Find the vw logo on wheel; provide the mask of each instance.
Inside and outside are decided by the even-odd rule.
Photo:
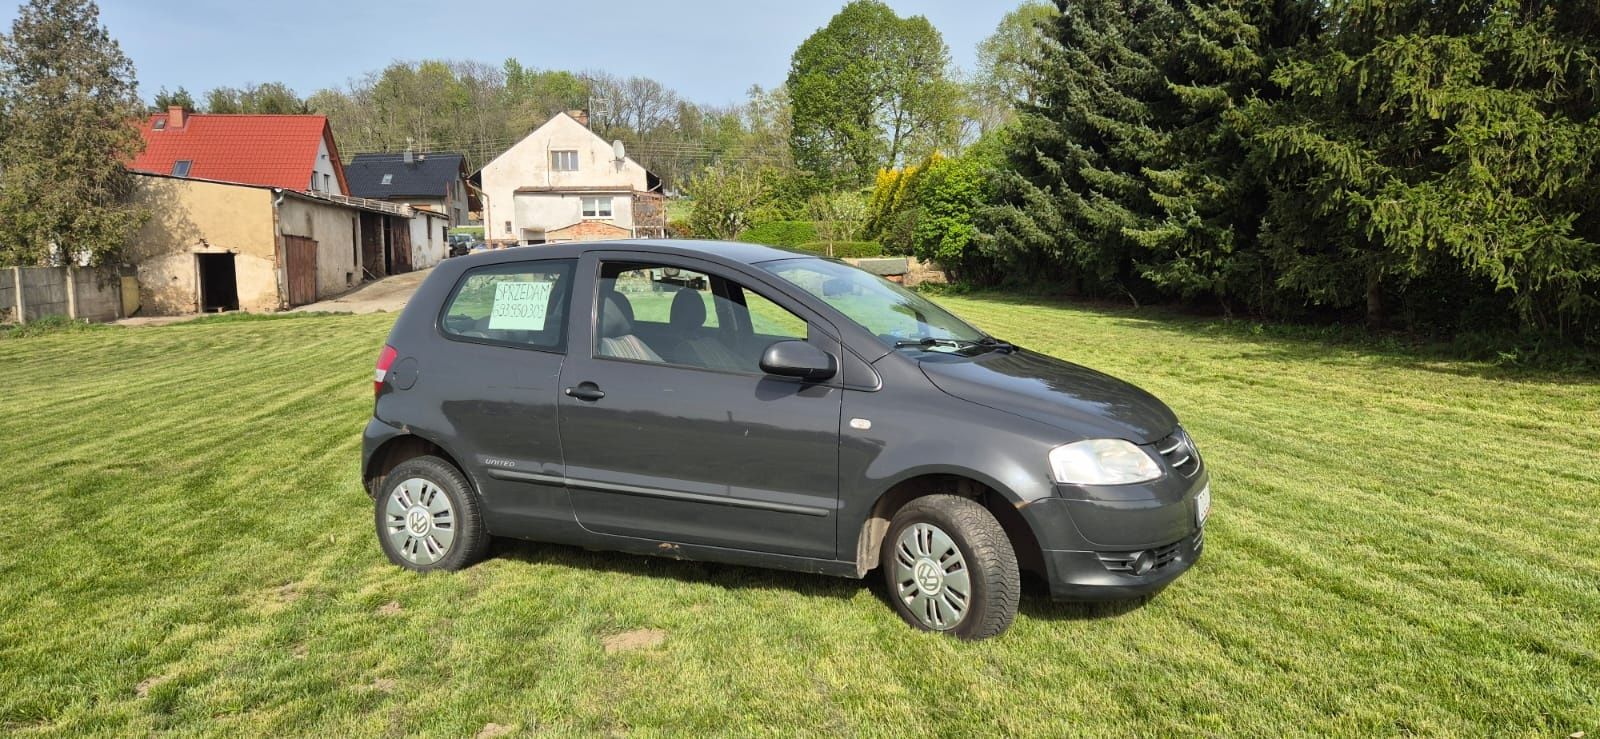
[[[421,507],[411,509],[407,517],[408,527],[413,535],[420,536],[427,533],[430,527],[430,516],[427,510]]]
[[[922,559],[917,564],[914,572],[918,588],[928,595],[934,595],[938,593],[943,583],[944,573],[936,563],[929,559]]]

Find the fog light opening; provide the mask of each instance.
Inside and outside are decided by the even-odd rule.
[[[1130,566],[1132,573],[1136,575],[1146,575],[1155,566],[1156,559],[1153,553],[1149,551],[1140,551],[1132,560]]]

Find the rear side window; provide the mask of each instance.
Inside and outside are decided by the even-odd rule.
[[[440,327],[447,337],[460,340],[550,351],[564,351],[567,310],[573,266],[573,260],[551,260],[493,265],[473,269],[464,274],[446,304]]]

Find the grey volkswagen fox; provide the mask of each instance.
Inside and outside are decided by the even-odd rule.
[[[363,479],[374,501],[377,538],[390,561],[414,571],[458,570],[483,557],[492,536],[859,578],[881,570],[892,607],[912,626],[972,640],[1000,634],[1015,617],[1022,570],[1038,574],[1054,599],[1100,600],[1136,597],[1162,589],[1199,559],[1210,502],[1207,467],[1171,410],[1153,396],[1121,380],[990,337],[915,292],[837,261],[751,244],[672,240],[586,243],[512,248],[451,259],[436,267],[401,313],[377,361],[374,413],[363,434]]]

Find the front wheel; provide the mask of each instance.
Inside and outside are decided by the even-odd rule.
[[[1002,633],[1013,621],[1020,597],[1020,577],[1015,553],[1006,534],[992,514],[974,500],[952,495],[933,495],[912,500],[895,515],[885,539],[881,563],[892,604],[900,616],[915,627],[970,640],[982,639]]]
[[[445,460],[430,456],[421,456],[403,462],[384,477],[382,490],[375,502],[375,523],[380,544],[391,562],[415,571],[458,570],[471,565],[483,557],[490,541],[469,484],[461,472]]]

